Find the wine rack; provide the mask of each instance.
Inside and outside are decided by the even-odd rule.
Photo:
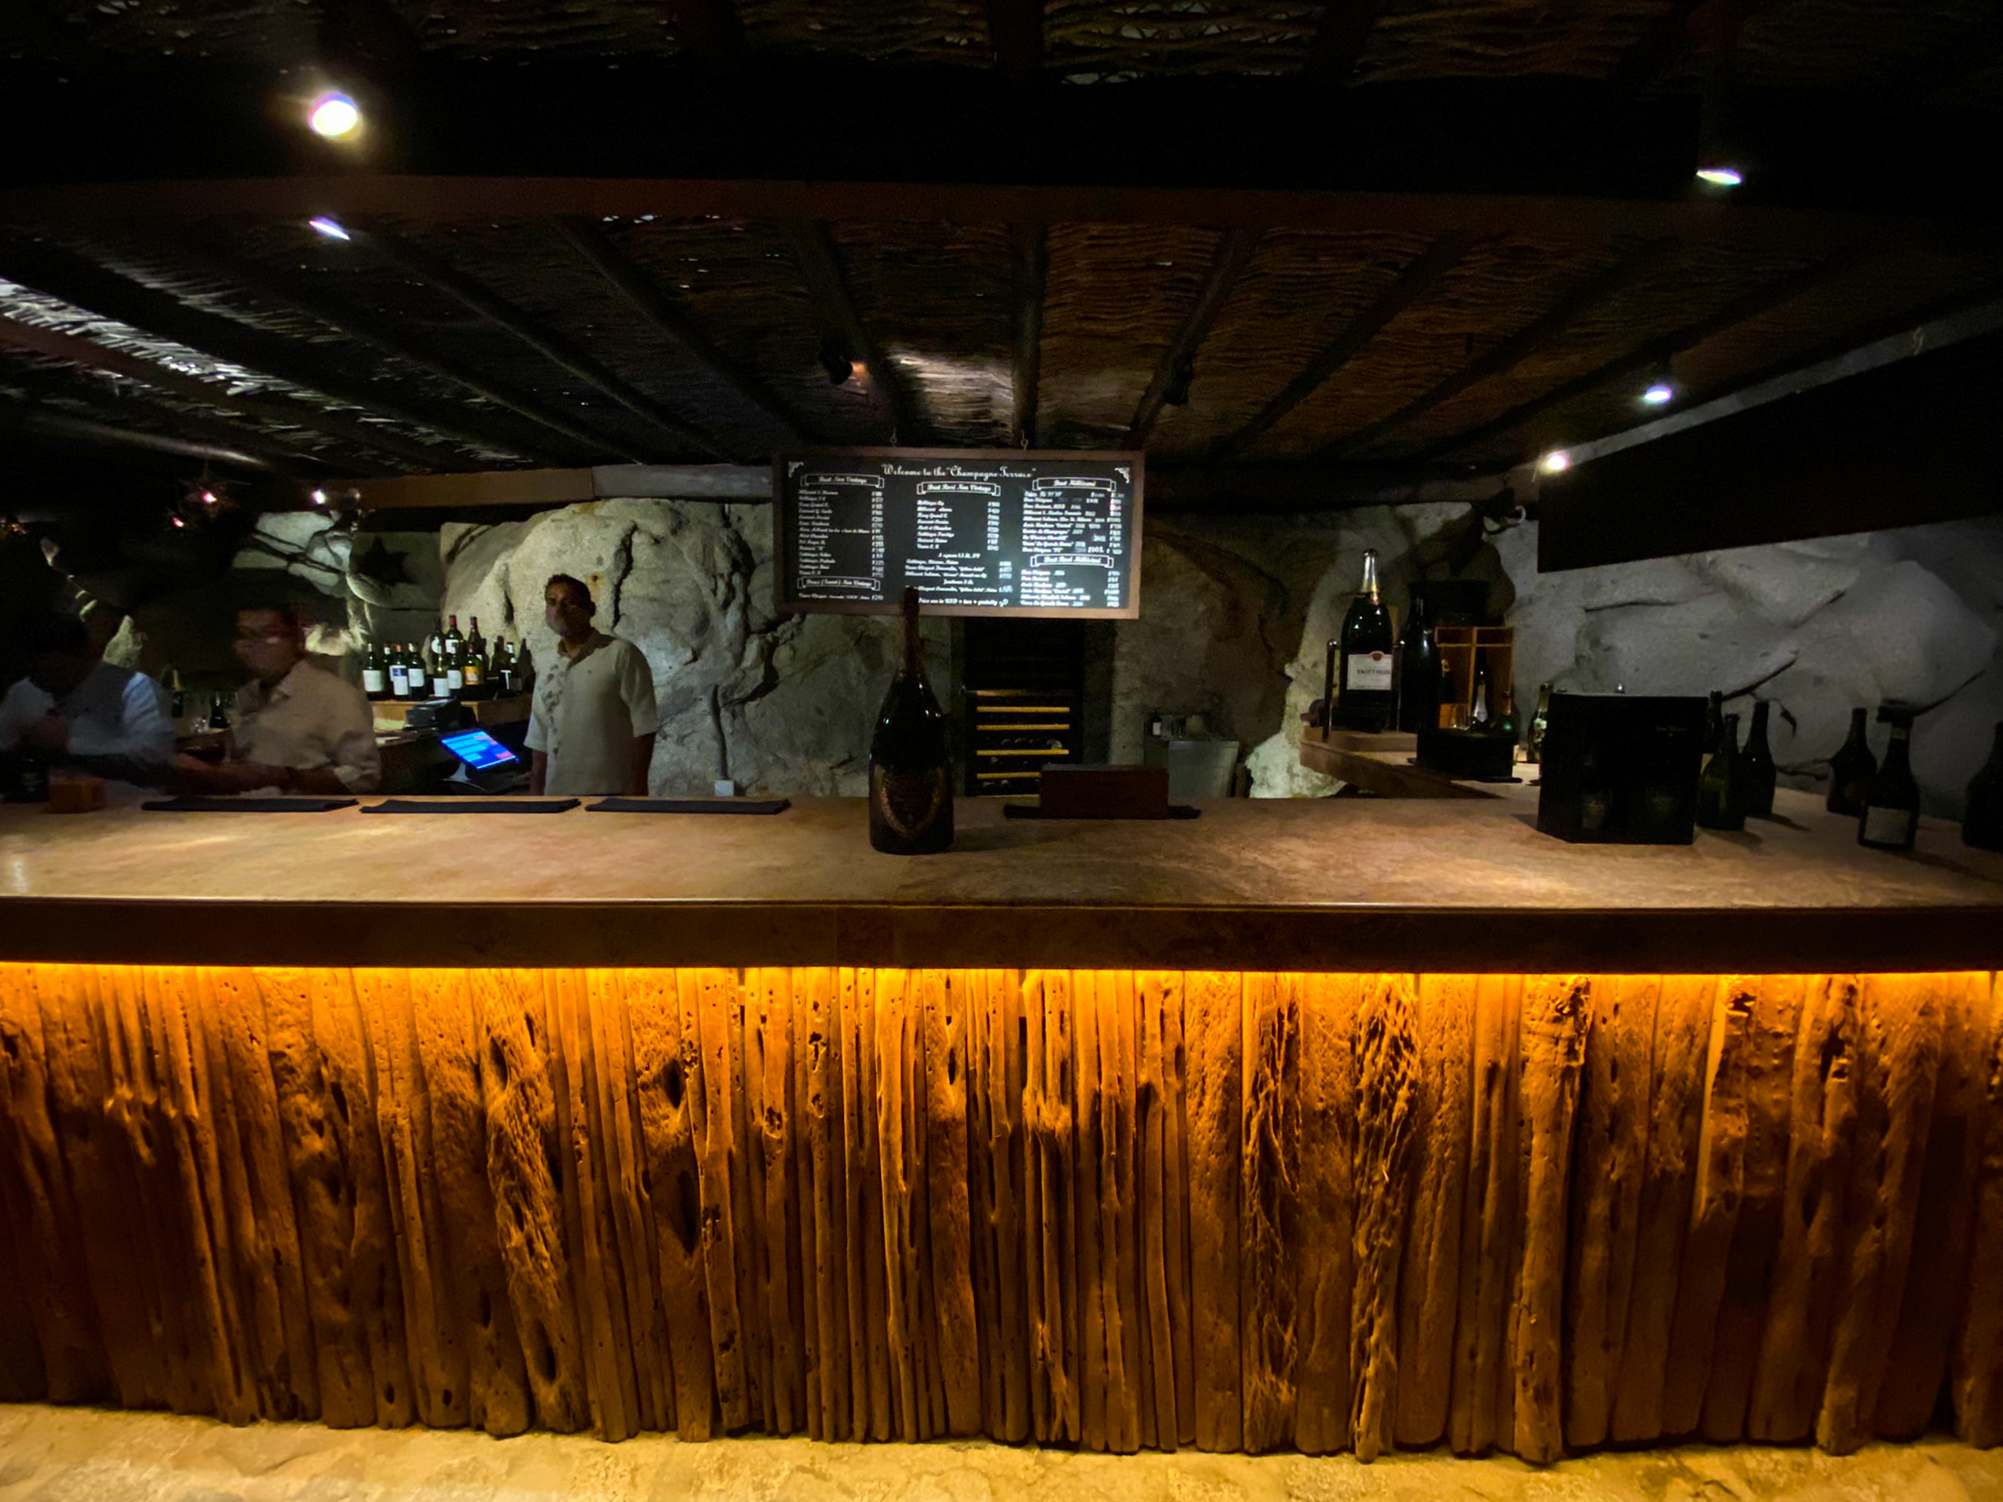
[[[1081,761],[1084,686],[1083,629],[1073,622],[970,618],[966,621],[962,647],[962,743],[967,749],[965,783],[966,796],[1027,795],[1039,792],[1041,768],[1050,761]]]

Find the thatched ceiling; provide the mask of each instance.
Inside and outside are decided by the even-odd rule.
[[[1195,0],[1117,5],[999,0],[829,4],[822,0],[18,0],[0,8],[0,115],[46,144],[14,162],[0,204],[0,420],[18,441],[105,461],[179,442],[228,465],[298,478],[618,461],[756,461],[797,442],[1146,447],[1159,464],[1490,471],[1637,422],[1636,392],[1663,368],[1692,402],[2000,291],[1995,185],[1948,149],[1977,138],[2003,96],[1998,8],[1975,0],[1591,0],[1570,4]],[[1733,126],[1763,151],[1753,183],[1733,202],[1690,199],[1702,85],[1732,79]],[[288,102],[320,77],[354,88],[379,123],[370,151],[347,161],[300,132]],[[330,241],[305,222],[332,213],[352,237]]]

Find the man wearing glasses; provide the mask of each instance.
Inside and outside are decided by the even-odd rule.
[[[183,758],[180,781],[198,793],[231,793],[267,789],[288,793],[342,796],[375,791],[381,776],[371,708],[361,690],[306,660],[304,623],[295,607],[257,605],[238,611],[234,650],[253,678],[236,696],[230,760],[213,767]]]

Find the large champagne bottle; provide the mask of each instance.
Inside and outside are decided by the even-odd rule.
[[[1964,843],[1975,848],[2003,851],[2003,721],[1996,724],[1990,757],[1969,785],[1962,834]]]
[[[1884,704],[1878,709],[1878,718],[1891,726],[1890,739],[1884,761],[1865,788],[1858,841],[1866,847],[1896,851],[1912,850],[1916,836],[1920,800],[1919,789],[1910,768],[1909,743],[1915,711],[1904,706]]]
[[[944,851],[953,843],[953,801],[945,719],[923,673],[917,589],[906,588],[901,601],[904,632],[904,660],[885,697],[871,744],[869,770],[869,816],[871,845],[880,852],[907,855]]]
[[[1414,733],[1421,729],[1438,729],[1441,670],[1440,656],[1425,608],[1423,591],[1416,589],[1411,594],[1408,616],[1401,634],[1397,726],[1400,731]]]
[[[1854,817],[1861,814],[1865,790],[1877,769],[1877,761],[1867,745],[1866,708],[1858,707],[1852,709],[1850,731],[1845,743],[1830,760],[1831,779],[1826,802],[1827,811]]]
[[[1376,552],[1368,548],[1363,553],[1361,585],[1344,619],[1339,638],[1339,681],[1336,724],[1343,728],[1367,731],[1384,731],[1393,719],[1395,695],[1393,661],[1395,642],[1389,610],[1381,603]]]
[[[1749,817],[1771,818],[1777,783],[1777,772],[1768,741],[1769,701],[1756,699],[1746,745],[1740,760],[1740,769],[1745,789],[1745,810]]]
[[[1725,714],[1722,718],[1717,748],[1700,775],[1694,821],[1700,827],[1714,830],[1729,831],[1742,829],[1745,821],[1744,792],[1738,762],[1738,716]]]

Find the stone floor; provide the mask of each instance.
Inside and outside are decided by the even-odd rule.
[[[0,1404],[0,1502],[489,1502],[629,1502],[737,1498],[776,1502],[995,1502],[1032,1497],[1074,1502],[1238,1502],[1599,1502],[1983,1502],[2003,1498],[2003,1450],[1980,1452],[1949,1442],[1874,1447],[1840,1459],[1811,1451],[1706,1446],[1596,1456],[1538,1470],[1510,1459],[1462,1460],[1443,1455],[1392,1456],[1366,1467],[1348,1457],[1157,1455],[1117,1458],[968,1442],[925,1445],[822,1445],[803,1440],[740,1439],[690,1445],[651,1436],[612,1446],[581,1437],[535,1435],[502,1441],[464,1432],[327,1430],[316,1426],[267,1424],[240,1430],[197,1418]]]

